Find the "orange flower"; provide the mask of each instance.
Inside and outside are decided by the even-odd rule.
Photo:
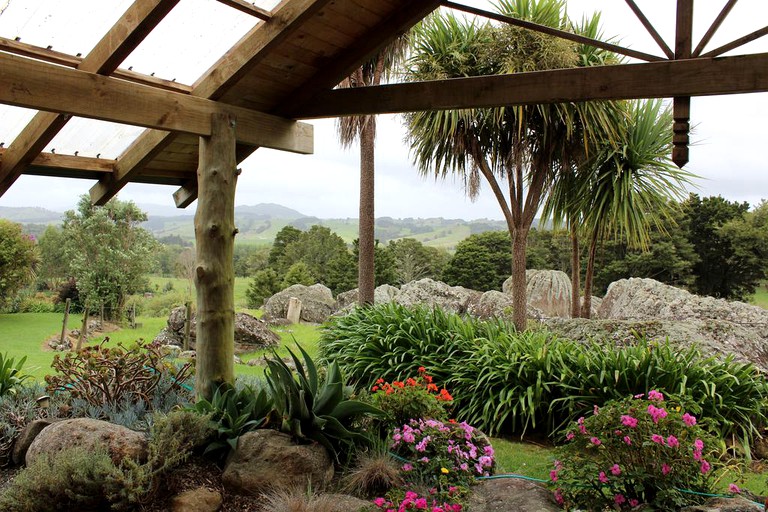
[[[441,389],[440,394],[435,397],[439,400],[446,401],[452,401],[453,399],[449,392],[448,392],[445,388]]]
[[[393,386],[400,388],[404,388],[405,386],[405,384],[403,382],[397,381],[392,382]]]
[[[427,386],[427,390],[430,391],[436,392],[438,391],[438,387],[434,384],[430,383]]]
[[[425,367],[421,366],[418,368],[418,372],[421,373],[425,373],[426,371]]]
[[[378,391],[379,387],[378,386],[374,386],[372,389],[373,393],[374,392]]]
[[[376,383],[379,384],[383,384],[385,382],[383,378],[378,378],[380,379],[377,379]]]
[[[406,379],[406,384],[411,387],[415,387],[419,385],[418,384],[416,380],[412,378],[408,377],[410,378]]]

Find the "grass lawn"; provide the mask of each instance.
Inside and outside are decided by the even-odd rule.
[[[757,289],[750,302],[754,304],[763,308],[768,309],[768,283],[762,283]]]

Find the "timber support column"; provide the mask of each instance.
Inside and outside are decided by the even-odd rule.
[[[236,144],[234,119],[228,115],[213,114],[211,137],[200,137],[199,163],[197,172],[198,192],[198,203],[194,219],[196,246],[195,278],[197,305],[196,381],[195,390],[197,398],[210,399],[216,387],[224,383],[234,384],[234,276],[233,253],[236,230],[234,223],[234,205],[237,174],[235,155]]]
[[[673,102],[673,147],[672,160],[680,169],[689,162],[689,141],[691,96],[685,97],[674,97]],[[676,34],[675,59],[690,59],[692,55],[692,35],[694,0],[678,0],[677,5]]]

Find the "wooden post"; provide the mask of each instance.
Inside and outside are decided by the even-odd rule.
[[[235,120],[229,116],[215,113],[212,117],[212,136],[200,138],[199,163],[197,172],[198,192],[198,203],[195,215],[196,258],[195,277],[197,297],[196,350],[196,397],[210,399],[215,388],[224,383],[234,384],[234,266],[233,261],[235,230],[234,219],[234,204],[237,174],[235,155]]]
[[[65,309],[62,329],[60,339],[60,344],[62,345],[65,343],[67,326],[68,322],[71,304],[71,298],[67,298],[65,304]]]
[[[130,316],[130,326],[132,329],[136,329],[136,304],[135,301],[132,305]]]
[[[183,348],[184,352],[189,350],[189,344],[191,325],[191,317],[192,311],[191,302],[187,301],[185,304],[185,320],[184,329]]]
[[[689,149],[690,113],[691,97],[674,97],[673,102],[673,145],[672,160],[677,166],[682,168],[689,160]],[[692,51],[693,2],[694,0],[678,0],[677,7],[675,59],[691,59]]]
[[[83,317],[82,324],[80,334],[76,345],[75,350],[79,352],[82,348],[83,341],[87,337],[88,325],[89,311],[89,307],[87,303],[85,304]]]
[[[103,301],[101,304],[100,302],[100,307],[99,326],[102,330],[103,329],[104,323],[104,306]]]

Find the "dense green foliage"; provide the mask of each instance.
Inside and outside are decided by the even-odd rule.
[[[273,268],[267,268],[257,271],[247,288],[246,293],[247,305],[251,308],[261,308],[266,300],[281,289],[281,282],[277,273]]]
[[[17,361],[12,357],[8,357],[8,353],[0,353],[0,397],[6,394],[15,394],[26,379],[31,377],[21,371],[26,361],[26,356]]]
[[[485,291],[490,290],[501,290],[502,283],[510,276],[512,263],[511,252],[511,239],[508,232],[495,231],[472,235],[458,244],[455,253],[447,265],[443,273],[443,279],[447,284]]]
[[[359,387],[373,387],[376,378],[401,379],[413,375],[421,365],[434,377],[436,383],[451,390],[457,419],[464,420],[492,435],[500,433],[524,433],[529,429],[552,433],[561,429],[564,424],[608,401],[656,389],[690,399],[693,412],[710,418],[715,429],[724,437],[733,435],[748,442],[768,423],[768,382],[752,364],[734,362],[732,358],[704,357],[697,348],[681,349],[668,344],[654,344],[641,339],[635,344],[623,347],[578,343],[553,337],[545,331],[518,332],[502,322],[467,319],[437,310],[415,309],[390,304],[355,310],[347,316],[333,319],[326,327],[320,343],[321,357],[335,360]]]
[[[93,309],[103,304],[108,318],[120,318],[127,295],[142,290],[144,277],[152,266],[153,255],[159,245],[149,233],[138,225],[148,218],[134,203],[111,200],[103,207],[92,206],[88,196],[83,196],[79,201],[77,210],[66,211],[63,226],[64,251],[69,263],[69,273],[76,278],[78,290]]]
[[[21,225],[0,218],[0,306],[9,301],[21,289],[27,284],[31,282],[34,276],[34,270],[39,258],[34,237],[23,233]]]

